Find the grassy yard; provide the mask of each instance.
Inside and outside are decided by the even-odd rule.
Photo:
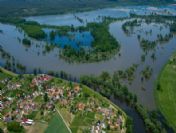
[[[81,132],[82,131],[85,129],[88,129],[85,127],[91,127],[91,122],[92,124],[95,118],[95,114],[93,112],[89,112],[86,114],[82,114],[80,113],[76,115],[71,125],[71,129],[73,133]]]
[[[35,124],[30,127],[27,127],[30,129],[27,129],[27,133],[43,133],[47,127],[47,124],[46,123],[36,122]]]
[[[165,67],[161,73],[159,78],[158,81],[157,89],[155,91],[155,96],[157,104],[159,109],[163,114],[171,127],[173,127],[173,128],[176,133],[176,66],[175,68],[176,64],[175,62],[173,63],[168,63]],[[159,90],[158,88],[159,86]]]
[[[63,121],[61,117],[57,112],[53,117],[49,123],[48,127],[45,131],[45,133],[70,133]]]

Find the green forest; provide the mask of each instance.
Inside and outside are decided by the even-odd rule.
[[[159,5],[163,4],[170,3],[174,2],[174,0],[124,0],[126,1],[122,0],[66,0],[68,1],[62,0],[17,0],[0,0],[0,16],[26,16],[37,15],[56,14],[61,14],[67,12],[74,11],[72,12],[79,11],[83,11],[97,8],[101,8],[110,6],[125,5],[129,4],[134,5],[150,4],[151,5]]]

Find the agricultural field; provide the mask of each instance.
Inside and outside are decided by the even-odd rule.
[[[163,114],[166,119],[170,125],[170,127],[171,125],[176,133],[176,130],[176,97],[176,78],[176,54],[174,54],[166,65],[163,69],[158,80],[158,82],[157,87],[155,92],[156,100],[158,106],[160,110]]]
[[[51,133],[51,132],[53,133],[57,133],[59,131],[65,133],[70,133],[69,129],[68,129],[63,121],[63,120],[59,114],[57,112],[53,117],[49,123],[49,124],[45,132],[46,133]]]

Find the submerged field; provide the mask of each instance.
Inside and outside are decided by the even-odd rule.
[[[160,77],[159,78],[157,88],[155,92],[156,100],[158,106],[160,110],[163,114],[168,122],[173,128],[176,133],[176,130],[176,96],[176,54],[174,54],[167,65],[166,65],[161,73]]]

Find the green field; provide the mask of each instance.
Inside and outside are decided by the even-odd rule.
[[[87,132],[86,131],[88,132],[89,130],[88,131],[83,129],[87,129],[87,127],[91,127],[90,123],[93,123],[95,118],[95,113],[91,112],[87,112],[89,113],[82,115],[81,113],[77,115],[76,115],[71,125],[71,129],[73,133],[76,133],[80,131],[78,130],[83,131]]]
[[[28,25],[24,24],[20,26],[22,27],[21,28],[26,32],[28,36],[36,39],[43,39],[45,36],[45,34],[41,27],[42,26],[36,25],[38,24],[34,25],[32,25],[26,24]]]
[[[49,123],[48,127],[45,132],[46,133],[70,133],[63,121],[61,117],[57,112],[53,117]]]
[[[176,63],[175,59],[171,61],[166,65],[161,73],[159,78],[158,81],[157,89],[155,90],[155,94],[156,102],[158,106],[159,109],[165,117],[168,123],[174,130],[176,133]],[[176,57],[176,55],[175,54],[175,57],[171,57],[174,58]]]

